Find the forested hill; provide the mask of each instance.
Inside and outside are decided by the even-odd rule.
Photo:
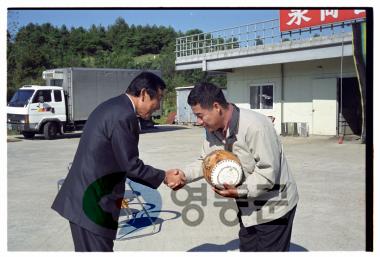
[[[173,102],[174,87],[185,86],[206,78],[202,71],[193,71],[175,72],[175,38],[180,36],[203,32],[197,29],[184,33],[175,31],[172,27],[141,25],[130,25],[122,18],[117,18],[113,24],[107,27],[93,25],[88,29],[80,28],[55,27],[48,23],[40,25],[31,23],[21,28],[13,35],[7,32],[7,56],[8,68],[7,79],[8,99],[14,90],[25,84],[44,84],[42,77],[42,71],[53,68],[66,67],[126,68],[162,69],[163,77],[168,85],[168,97],[166,101]],[[226,83],[224,78],[207,78],[207,80],[215,80],[220,84]]]

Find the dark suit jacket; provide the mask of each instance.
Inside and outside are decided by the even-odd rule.
[[[165,178],[165,172],[144,164],[139,158],[138,146],[139,136],[139,124],[131,101],[127,95],[123,94],[100,104],[89,117],[82,134],[72,166],[52,206],[58,213],[70,221],[94,233],[110,238],[115,238],[117,228],[118,208],[114,202],[123,195],[126,178],[153,188],[157,188]]]

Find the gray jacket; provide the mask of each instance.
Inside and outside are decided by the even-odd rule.
[[[236,202],[240,212],[242,222],[245,227],[265,223],[281,217],[296,206],[299,198],[295,181],[290,172],[283,150],[282,145],[269,118],[252,110],[240,109],[234,105],[233,113],[225,140],[219,132],[211,132],[206,131],[206,137],[204,141],[201,153],[201,157],[195,162],[187,166],[184,170],[188,183],[203,177],[202,166],[202,161],[205,156],[211,152],[218,149],[226,149],[231,151],[238,156],[242,164],[244,174],[244,178],[242,184],[238,188],[239,197]]]

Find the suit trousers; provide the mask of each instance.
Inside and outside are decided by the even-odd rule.
[[[244,227],[242,223],[240,213],[238,215],[239,220],[240,224],[240,229],[239,233],[240,245],[239,247],[241,252],[261,252],[266,251],[270,252],[275,251],[289,251],[292,228],[296,207],[296,206],[286,214],[280,218],[266,223],[261,224],[248,227]]]
[[[70,226],[74,244],[75,250],[77,252],[113,252],[113,248],[114,244],[113,239],[112,239],[95,234],[81,227],[74,223],[70,222]]]

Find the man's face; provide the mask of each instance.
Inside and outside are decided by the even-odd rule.
[[[220,110],[221,110],[221,106],[217,103],[214,103],[211,109],[206,108],[206,109],[202,108],[199,103],[196,105],[191,107],[194,114],[197,118],[197,123],[205,128],[211,132],[218,130],[223,128],[223,121]]]
[[[150,97],[146,90],[143,89],[141,92],[140,101],[140,107],[137,111],[139,116],[144,119],[149,120],[153,112],[159,109],[160,109],[160,103],[163,96],[163,90],[159,89],[158,88],[157,94],[154,98]]]

